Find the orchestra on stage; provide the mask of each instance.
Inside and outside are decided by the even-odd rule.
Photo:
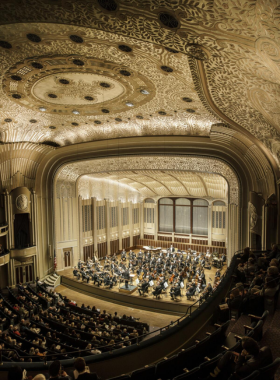
[[[79,280],[88,282],[92,281],[94,285],[101,286],[111,289],[116,286],[120,287],[123,283],[125,288],[129,288],[130,284],[136,286],[140,296],[151,295],[159,299],[161,294],[170,295],[171,300],[177,300],[184,296],[189,300],[196,298],[202,301],[206,299],[218,285],[221,277],[221,270],[226,260],[225,253],[220,256],[216,253],[211,253],[208,249],[206,254],[197,252],[190,249],[186,251],[177,250],[171,245],[169,249],[164,249],[157,247],[144,246],[137,254],[131,250],[128,253],[124,248],[119,256],[115,252],[111,257],[106,256],[102,259],[99,259],[95,256],[85,262],[80,260],[73,271],[73,275]],[[213,280],[206,283],[205,270],[210,270],[212,266],[217,269]]]

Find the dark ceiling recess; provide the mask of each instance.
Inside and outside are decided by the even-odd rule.
[[[120,45],[118,46],[119,50],[120,50],[124,52],[131,52],[132,50],[132,48],[126,45]]]
[[[126,76],[130,76],[131,74],[129,71],[125,70],[121,70],[119,71],[121,75]]]
[[[37,120],[33,119],[32,120],[31,118],[30,123],[37,123]]]
[[[47,95],[49,96],[47,97],[53,98],[53,99],[57,98],[57,95],[51,93]]]
[[[180,53],[176,50],[171,48],[165,47],[166,50],[171,53],[175,53],[173,54]]]
[[[110,84],[105,82],[101,82],[100,85],[100,86],[105,88],[109,88],[112,86]]]
[[[186,102],[192,102],[192,99],[187,97],[183,97],[182,100]]]
[[[178,27],[179,23],[176,18],[172,15],[168,13],[160,13],[159,18],[159,19],[164,26],[165,24],[165,26],[173,29]]]
[[[84,64],[84,62],[83,61],[78,59],[74,59],[73,62],[75,65],[79,66],[83,66]]]
[[[7,49],[11,49],[12,47],[12,46],[9,42],[5,41],[2,41],[1,39],[0,43],[0,47]]]
[[[113,0],[98,0],[99,5],[104,9],[108,11],[116,11],[117,9],[117,3]]]
[[[16,75],[12,75],[11,78],[12,80],[17,81],[21,81],[22,79],[20,76]]]
[[[95,120],[94,123],[97,124],[101,124],[101,121],[97,120]]]
[[[95,99],[93,97],[89,96],[85,96],[84,98],[89,101],[93,101]]]
[[[78,43],[83,43],[84,41],[82,37],[75,35],[70,35],[70,37],[69,37],[73,42]]]
[[[32,42],[37,43],[41,42],[41,39],[38,35],[30,33],[25,36]]]
[[[186,109],[187,112],[191,113],[195,113],[195,110],[191,109]]]
[[[13,94],[12,97],[16,99],[21,99],[21,95],[19,94]]]
[[[40,63],[36,62],[32,62],[32,64],[31,64],[33,68],[38,69],[42,69],[43,67],[44,66]]]
[[[57,128],[54,126],[51,126],[48,128],[53,130]]]
[[[161,115],[166,115],[166,112],[162,111],[157,112]]]
[[[143,119],[143,116],[139,115],[137,115],[136,118],[141,119]]]
[[[102,109],[101,111],[104,113],[108,113],[111,112],[107,109]]]
[[[52,141],[44,141],[42,144],[54,147],[59,147],[61,146],[57,143]]]
[[[167,66],[161,66],[161,69],[166,72],[170,73],[173,72],[173,69]]]
[[[66,79],[61,79],[58,81],[62,84],[66,84],[64,85],[69,84],[69,81]]]
[[[13,121],[11,120],[13,119],[7,118],[3,120],[8,123]]]
[[[73,127],[74,126],[78,126],[79,124],[75,122],[72,122]]]
[[[114,119],[118,122],[121,122],[123,120],[120,118],[116,118]]]

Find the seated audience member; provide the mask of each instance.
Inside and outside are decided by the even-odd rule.
[[[251,248],[247,247],[245,248],[244,249],[243,254],[242,254],[239,256],[241,260],[243,263],[247,262],[247,261],[249,258],[250,253],[250,249]]]
[[[75,368],[74,372],[74,376],[75,380],[97,380],[99,379],[96,373],[92,373],[88,372],[86,368],[86,364],[84,358],[80,357],[79,357],[75,360],[74,364],[74,368]]]
[[[271,350],[267,346],[260,349],[256,341],[249,337],[244,337],[242,340],[242,350],[241,354],[236,353],[232,351],[227,351],[220,360],[218,364],[212,373],[210,373],[210,378],[225,379],[242,379],[246,377],[256,370],[269,364],[273,362]]]
[[[23,371],[21,367],[17,366],[13,366],[13,367],[9,369],[8,373],[7,380],[25,380],[26,378],[26,371]]]
[[[34,377],[33,378],[32,380],[46,380],[46,377],[42,374],[38,374]]]
[[[64,370],[61,369],[60,361],[58,360],[56,360],[52,362],[49,367],[49,371],[50,379],[55,380],[69,380],[69,378],[67,374]]]

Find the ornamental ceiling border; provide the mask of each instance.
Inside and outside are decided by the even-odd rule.
[[[169,156],[165,155],[149,156],[143,156],[122,156],[106,158],[85,160],[65,165],[56,174],[55,182],[56,196],[60,196],[61,190],[67,188],[69,189],[68,192],[73,197],[76,192],[76,183],[79,178],[84,175],[106,172],[133,170],[133,171],[142,170],[159,170],[174,171],[178,170],[213,173],[224,177],[228,184],[229,199],[229,203],[239,205],[240,201],[240,193],[239,180],[237,175],[231,167],[220,159],[212,158],[208,156]]]

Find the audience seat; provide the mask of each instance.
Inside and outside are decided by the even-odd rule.
[[[193,368],[191,371],[187,372],[184,373],[173,378],[173,380],[186,380],[184,379],[193,380],[197,380],[199,375],[200,369],[199,367],[195,367],[197,368]]]
[[[276,372],[280,365],[280,358],[276,358],[273,363],[260,369],[260,374],[259,379],[262,380],[273,380]]]
[[[155,374],[156,366],[154,365],[150,365],[152,366],[147,366],[134,371],[131,374],[131,380],[144,380],[142,379],[149,380],[154,380],[155,378]]]

